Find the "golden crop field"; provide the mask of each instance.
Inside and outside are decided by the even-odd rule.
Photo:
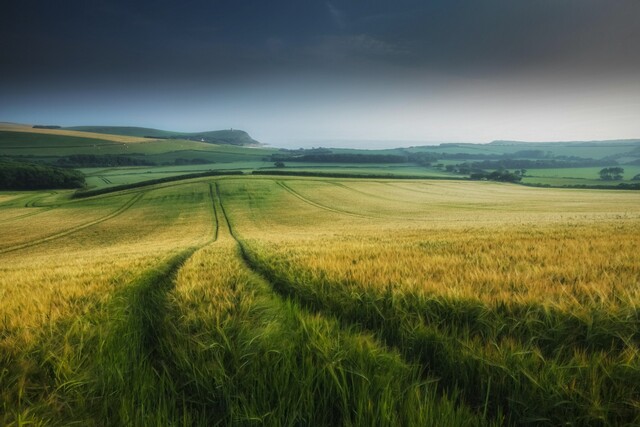
[[[69,199],[68,193],[0,193],[0,414],[0,422],[9,425],[390,425],[619,425],[640,423],[640,196],[637,192],[546,189],[482,182],[221,177],[145,187],[84,199]]]
[[[149,139],[145,138],[120,135],[105,134],[90,132],[79,131],[60,129],[46,129],[34,128],[28,125],[9,123],[0,123],[0,131],[19,132],[23,132],[33,134],[52,135],[56,135],[78,137],[97,139],[125,143],[132,143],[149,142]]]

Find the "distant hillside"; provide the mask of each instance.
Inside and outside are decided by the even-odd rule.
[[[581,141],[560,141],[548,142],[526,141],[504,140],[496,140],[489,143],[486,145],[496,145],[500,146],[509,145],[517,145],[540,144],[552,144],[573,145],[592,146],[606,144],[633,145],[640,144],[640,139],[625,139],[621,140],[603,140]]]
[[[176,134],[175,132],[165,131],[151,128],[137,127],[106,126],[75,126],[73,127],[65,127],[62,129],[94,133],[118,135],[141,137],[149,136],[158,137],[168,137]]]
[[[243,146],[250,145],[261,145],[259,142],[251,138],[247,132],[240,130],[221,130],[189,133],[168,131],[150,128],[138,127],[102,126],[76,126],[74,127],[67,127],[63,129],[70,130],[106,134],[131,136],[151,138],[182,139],[212,143],[226,144]]]

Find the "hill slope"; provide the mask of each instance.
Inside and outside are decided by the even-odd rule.
[[[168,131],[150,128],[138,127],[104,126],[76,126],[74,127],[67,127],[63,129],[70,130],[106,134],[153,138],[182,139],[193,140],[211,143],[218,143],[236,145],[260,145],[260,143],[249,136],[247,132],[240,130],[224,130],[197,132],[189,133]]]

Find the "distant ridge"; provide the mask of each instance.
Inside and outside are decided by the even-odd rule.
[[[152,128],[136,127],[110,126],[76,126],[72,127],[66,127],[62,129],[105,134],[129,136],[164,139],[183,139],[213,143],[246,146],[259,146],[263,144],[250,137],[248,133],[242,130],[232,129],[189,133],[161,130]]]
[[[607,144],[611,144],[634,145],[640,143],[640,139],[620,139],[616,140],[602,140],[580,141],[552,141],[548,142],[530,141],[502,140],[495,140],[487,144],[496,146],[513,145],[542,144],[554,144],[577,145],[589,146]]]

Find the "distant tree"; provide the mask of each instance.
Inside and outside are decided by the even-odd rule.
[[[600,175],[600,179],[605,180],[621,180],[623,177],[624,169],[620,167],[607,167],[609,168],[604,168],[600,170],[599,175]]]
[[[632,179],[632,180],[636,181],[640,181],[640,174],[635,175]]]
[[[285,163],[281,161],[276,161],[274,164],[275,167],[279,168],[283,168],[285,167]]]

